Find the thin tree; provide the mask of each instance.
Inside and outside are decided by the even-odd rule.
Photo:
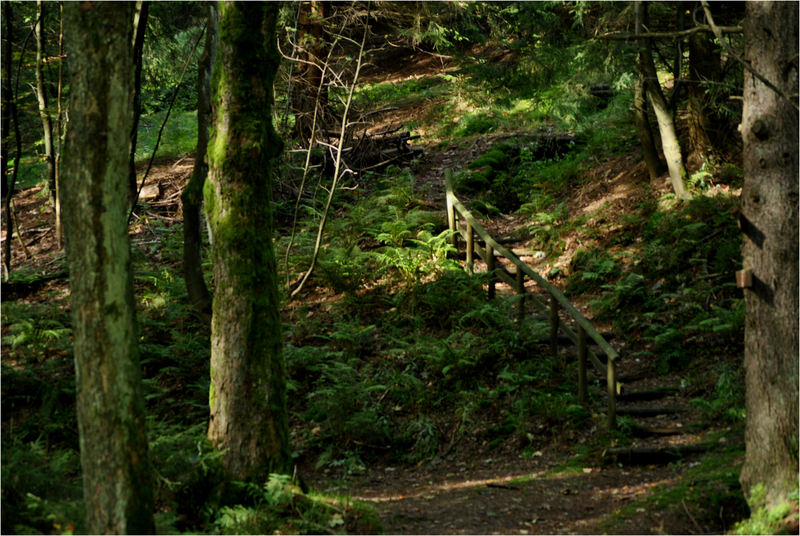
[[[798,94],[798,4],[794,2],[752,2],[747,4],[744,26],[745,60],[749,67],[744,77],[744,103],[741,127],[744,153],[744,183],[742,195],[743,262],[751,281],[745,292],[746,315],[745,330],[746,416],[746,456],[740,479],[753,511],[763,506],[773,507],[787,500],[798,484],[798,296],[798,116],[795,102],[786,96]],[[764,493],[755,493],[761,485]]]
[[[130,134],[131,144],[129,152],[129,193],[128,191],[129,201],[133,206],[138,196],[138,186],[135,165],[135,156],[138,138],[138,126],[142,111],[141,96],[141,82],[142,76],[144,43],[149,13],[149,1],[138,0],[135,4],[135,13],[133,23],[133,36],[131,45],[133,50],[134,66],[134,98],[133,103],[134,109],[133,120]]]
[[[88,533],[153,533],[153,498],[138,353],[130,252],[127,223],[129,138],[133,111],[133,60],[130,42],[134,16],[132,3],[83,2],[67,4],[64,10],[67,42],[72,71],[70,127],[65,141],[63,197],[73,323],[77,392],[77,411]]]
[[[282,143],[272,126],[273,83],[279,65],[275,29],[279,6],[274,3],[219,3],[219,50],[212,84],[214,124],[208,152],[209,170],[205,194],[206,212],[210,224],[215,285],[212,320],[210,418],[208,436],[214,446],[223,451],[223,463],[230,477],[263,480],[269,472],[285,472],[288,468],[288,425],[284,361],[282,351],[277,276],[272,233],[272,198],[271,177],[274,160],[282,151]]]
[[[64,131],[66,124],[63,104],[64,72],[63,66],[64,60],[64,48],[63,38],[64,34],[63,5],[63,1],[59,1],[59,30],[58,45],[59,49],[58,54],[59,59],[57,89],[56,97],[57,109],[55,128],[57,143],[55,157],[55,184],[56,188],[55,207],[55,218],[57,246],[59,250],[62,248],[63,240],[63,233],[61,211],[60,193],[61,183],[61,160]]]
[[[198,134],[193,174],[181,194],[183,218],[183,270],[189,298],[196,310],[202,312],[210,312],[211,304],[211,297],[203,275],[202,259],[201,207],[203,196],[203,189],[208,172],[208,166],[206,159],[212,110],[211,97],[211,85],[212,69],[216,60],[218,43],[217,20],[217,11],[215,3],[208,3],[209,12],[205,46],[203,53],[198,62],[198,95],[197,116]]]
[[[640,66],[644,61],[644,51],[640,49],[639,54],[639,67],[637,70],[637,78],[635,83],[634,100],[634,123],[636,127],[640,142],[644,159],[652,182],[661,177],[665,171],[665,167],[660,159],[656,146],[650,122],[648,118],[648,105],[645,87],[645,82],[644,69]]]
[[[47,182],[50,198],[55,208],[57,194],[52,121],[48,107],[48,102],[43,73],[44,43],[43,33],[44,7],[42,0],[37,0],[37,20],[34,27],[34,31],[36,46],[35,75],[36,79],[36,93],[39,113],[43,129],[43,142],[47,172]]]
[[[641,37],[643,28],[647,23],[647,3],[640,0],[636,0],[635,5],[636,33],[640,36],[638,40],[639,48],[639,68],[644,81],[644,85],[648,100],[654,111],[661,139],[662,149],[675,195],[680,199],[685,199],[689,197],[685,184],[687,175],[683,164],[681,151],[675,127],[674,119],[670,111],[659,82],[652,55],[652,49],[649,38]]]

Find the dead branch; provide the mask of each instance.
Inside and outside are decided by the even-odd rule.
[[[341,127],[339,139],[339,147],[337,151],[333,178],[332,183],[319,226],[311,261],[310,266],[297,287],[292,292],[290,296],[295,297],[302,289],[305,283],[312,273],[315,267],[321,246],[322,237],[335,190],[340,176],[340,172],[342,161],[342,148],[344,143],[346,130],[347,117],[350,107],[362,64],[364,49],[368,32],[368,16],[364,24],[364,30],[362,40],[360,46],[356,67],[350,87],[341,122]]]
[[[740,56],[735,52],[731,46],[723,37],[720,27],[715,25],[707,0],[700,0],[703,7],[709,26],[712,30],[717,39],[731,57],[741,64],[746,70],[752,74],[765,85],[788,102],[795,110],[800,110],[797,103],[787,94],[768,80],[754,69]]]

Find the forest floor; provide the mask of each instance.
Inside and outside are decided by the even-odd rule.
[[[718,504],[716,518],[698,515],[699,506],[668,492],[692,484],[692,473],[701,463],[702,454],[688,454],[670,462],[632,463],[606,456],[606,450],[617,445],[615,437],[604,432],[602,418],[595,414],[586,429],[555,432],[544,428],[530,441],[537,449],[530,455],[523,455],[521,445],[509,440],[493,447],[479,430],[459,435],[455,415],[442,415],[436,422],[449,422],[451,439],[432,460],[412,465],[375,461],[356,474],[329,467],[317,467],[312,459],[300,459],[299,472],[311,488],[374,504],[388,534],[563,534],[571,533],[690,534],[723,532],[744,515],[739,504]],[[661,374],[654,366],[629,357],[637,349],[619,348],[624,357],[618,369],[626,393],[674,387],[668,398],[635,404],[639,407],[668,406],[673,412],[648,419],[648,426],[667,431],[659,436],[632,440],[626,446],[673,447],[714,442],[721,452],[742,440],[723,425],[696,426],[702,419],[691,399],[703,394],[692,391],[678,373]],[[588,213],[605,204],[608,209],[623,212],[634,206],[642,196],[665,191],[668,183],[650,185],[637,155],[630,152],[596,166],[567,209],[572,213]],[[48,273],[64,254],[56,249],[52,214],[40,187],[20,191],[14,198],[24,250],[14,237],[13,263],[15,270],[25,269],[38,274]],[[134,220],[131,243],[153,255],[148,246],[159,231],[150,225],[158,219],[165,227],[181,223],[179,192],[192,170],[192,158],[158,160],[148,181],[159,186],[157,194]],[[432,140],[424,145],[425,154],[413,168],[418,193],[433,209],[444,210],[444,169],[461,169],[508,133],[477,136],[443,148]],[[67,281],[63,274],[35,288],[4,287],[3,300],[52,301],[55,295],[68,296]],[[417,62],[399,65],[396,77],[423,76],[450,68],[446,60],[422,55]],[[541,272],[567,265],[581,243],[567,237],[562,257],[537,264],[531,252],[522,247],[514,250]],[[518,215],[502,215],[484,222],[489,231],[505,237],[523,223]],[[426,112],[419,109],[400,109],[387,119],[387,124],[402,122]],[[576,305],[591,319],[587,303],[577,300]],[[489,420],[500,412],[487,416],[486,428],[498,424]],[[331,299],[311,292],[308,299]],[[607,331],[608,325],[599,322],[599,331]],[[742,459],[726,460],[735,467]],[[553,283],[563,287],[563,279]]]

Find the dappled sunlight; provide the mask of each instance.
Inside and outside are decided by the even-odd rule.
[[[430,484],[423,486],[418,489],[401,494],[381,495],[373,495],[369,494],[361,496],[353,496],[354,499],[372,502],[388,502],[427,497],[433,494],[445,493],[472,489],[484,487],[496,487],[501,488],[520,489],[516,486],[512,487],[511,484],[518,480],[523,479],[527,481],[538,478],[544,474],[543,471],[538,473],[522,473],[490,478],[478,479],[469,479],[457,481],[450,481],[439,484]]]

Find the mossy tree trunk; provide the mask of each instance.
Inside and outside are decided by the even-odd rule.
[[[642,71],[647,98],[653,108],[660,134],[662,149],[675,195],[680,199],[685,199],[689,197],[686,187],[686,173],[673,117],[670,111],[659,82],[652,55],[652,49],[649,39],[645,38],[638,39],[640,59],[639,67]],[[647,3],[640,0],[635,1],[636,33],[641,33],[642,27],[647,25]]]
[[[744,103],[741,129],[744,153],[744,184],[741,197],[744,236],[742,249],[744,268],[752,272],[752,287],[745,290],[746,315],[745,334],[746,408],[746,456],[740,479],[753,511],[765,504],[771,507],[782,503],[798,485],[798,278],[798,115],[792,104],[748,73],[744,72]],[[744,25],[745,59],[754,70],[789,96],[798,93],[798,4],[794,2],[748,2]],[[765,495],[755,492],[759,484],[763,485]]]
[[[69,269],[77,388],[77,407],[84,492],[89,533],[151,533],[153,529],[153,496],[144,417],[144,405],[138,358],[137,337],[127,222],[127,188],[133,85],[133,62],[130,44],[133,16],[132,3],[83,2],[66,4],[64,11],[72,76],[70,128],[65,144],[63,197]]]
[[[193,173],[181,195],[183,216],[183,267],[188,296],[195,309],[204,313],[210,312],[211,304],[211,297],[204,278],[202,267],[202,251],[201,208],[203,196],[203,189],[208,171],[206,156],[208,144],[212,108],[211,101],[211,82],[212,68],[216,60],[217,50],[217,12],[215,3],[208,3],[209,15],[204,51],[198,63],[198,107],[197,114],[198,134]]]
[[[210,415],[208,437],[217,448],[224,451],[223,461],[230,478],[263,480],[269,472],[282,472],[288,469],[288,434],[284,362],[282,352],[276,267],[272,241],[271,177],[273,161],[283,147],[272,125],[273,83],[279,62],[275,40],[275,24],[279,5],[274,3],[219,3],[219,49],[212,83],[214,122],[209,148],[209,175],[204,189],[207,215],[211,229],[215,287],[212,322]]]

